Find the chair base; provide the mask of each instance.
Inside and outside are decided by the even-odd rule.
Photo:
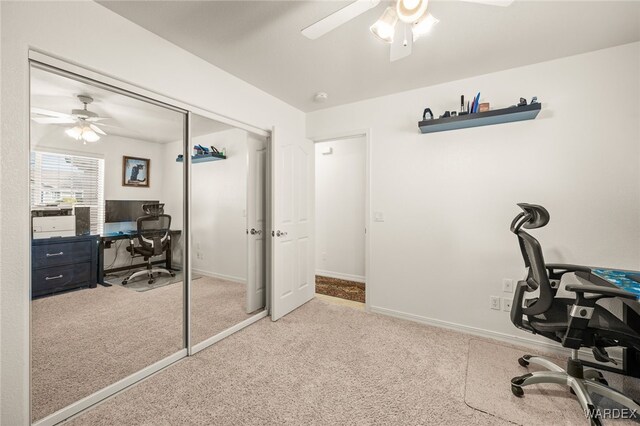
[[[148,278],[148,284],[152,284],[155,282],[154,273],[159,273],[157,274],[164,273],[170,275],[171,277],[175,277],[175,272],[169,270],[164,268],[155,268],[151,267],[153,268],[148,268],[144,270],[134,272],[122,281],[122,285],[127,285],[131,280],[140,276],[146,275]]]
[[[589,393],[596,394],[607,398],[621,405],[629,410],[629,415],[635,415],[635,418],[640,418],[640,403],[609,387],[607,382],[599,371],[591,369],[584,370],[581,361],[575,358],[569,358],[566,370],[544,358],[529,355],[525,355],[517,361],[521,366],[526,367],[530,364],[535,364],[550,370],[530,373],[511,379],[511,392],[518,397],[524,397],[523,387],[534,384],[551,383],[569,386],[570,390],[575,394],[591,425],[598,426],[603,424],[600,411],[594,404]]]

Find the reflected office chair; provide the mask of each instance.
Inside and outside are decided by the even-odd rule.
[[[139,257],[143,257],[147,264],[146,270],[138,271],[134,272],[121,282],[125,285],[138,276],[147,275],[149,285],[154,283],[154,273],[164,273],[174,277],[175,273],[167,269],[163,268],[154,267],[152,263],[152,257],[162,255],[170,249],[171,239],[170,230],[171,220],[171,216],[164,213],[164,204],[146,204],[142,206],[145,214],[137,219],[137,234],[130,239],[130,245],[126,248],[131,254],[132,258]],[[137,239],[138,245],[134,245]]]
[[[640,403],[609,387],[601,372],[591,369],[585,369],[578,357],[578,350],[583,347],[591,349],[596,360],[603,362],[612,362],[605,349],[616,346],[640,348],[640,335],[633,330],[609,311],[595,302],[605,298],[636,299],[636,295],[619,289],[587,284],[569,284],[564,287],[567,291],[575,293],[575,298],[561,298],[556,295],[562,276],[567,273],[590,272],[589,267],[563,264],[545,264],[541,247],[538,241],[521,228],[532,229],[541,228],[549,222],[550,216],[543,206],[522,203],[517,205],[524,211],[516,216],[511,225],[511,232],[517,235],[527,272],[525,280],[518,282],[512,304],[511,319],[515,326],[523,330],[549,338],[572,350],[566,370],[546,359],[526,354],[517,361],[524,367],[535,363],[551,371],[539,371],[516,377],[511,380],[511,391],[520,398],[524,395],[523,387],[533,384],[548,383],[568,385],[577,398],[583,410],[589,414],[591,425],[602,425],[600,416],[589,394],[598,394],[640,413]],[[526,294],[539,290],[537,297],[524,298]]]

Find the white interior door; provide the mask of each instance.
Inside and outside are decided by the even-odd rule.
[[[268,230],[266,226],[266,208],[265,201],[266,179],[266,166],[267,156],[266,141],[249,133],[247,141],[248,145],[247,207],[247,244],[248,242],[246,309],[248,314],[265,307],[266,295],[266,266],[265,262],[266,234]]]
[[[272,219],[273,227],[271,236],[273,265],[272,270],[271,299],[271,320],[277,320],[313,298],[315,293],[314,268],[314,150],[313,143],[306,139],[281,138],[274,130],[271,144],[272,150]]]

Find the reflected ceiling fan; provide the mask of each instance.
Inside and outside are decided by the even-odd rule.
[[[32,120],[41,124],[76,124],[64,131],[67,135],[77,140],[82,140],[86,145],[86,142],[96,142],[100,139],[100,135],[107,135],[107,133],[98,126],[98,122],[109,119],[106,117],[100,117],[98,114],[87,109],[87,105],[91,104],[94,99],[86,95],[77,95],[78,100],[83,103],[83,109],[73,109],[70,114],[57,112],[35,107],[31,108]],[[106,126],[104,123],[99,126]]]
[[[381,17],[370,27],[370,31],[380,40],[391,45],[390,54],[390,61],[392,62],[410,55],[413,42],[428,33],[439,20],[427,12],[428,0],[394,0],[385,10]],[[362,14],[378,5],[381,0],[357,0],[315,23],[305,28],[300,32],[309,39],[316,39]],[[458,0],[465,2],[507,7],[515,0]]]

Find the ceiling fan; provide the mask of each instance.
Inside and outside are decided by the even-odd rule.
[[[427,11],[428,0],[394,0],[385,10],[381,17],[370,27],[370,31],[380,40],[391,45],[390,52],[390,61],[392,62],[410,55],[413,42],[428,33],[433,26],[440,21]],[[316,39],[362,14],[378,5],[381,0],[357,0],[315,23],[305,28],[300,32],[309,39]],[[508,6],[515,0],[458,0],[460,1],[497,6]]]
[[[72,109],[71,114],[67,114],[34,107],[31,108],[32,120],[41,124],[75,124],[75,126],[69,128],[64,132],[72,138],[86,142],[96,142],[100,139],[100,135],[108,135],[96,124],[100,121],[108,119],[108,117],[101,117],[96,113],[88,110],[86,106],[93,102],[93,98],[86,95],[78,95],[77,98],[83,105],[83,109]],[[104,126],[104,124],[99,125]]]

